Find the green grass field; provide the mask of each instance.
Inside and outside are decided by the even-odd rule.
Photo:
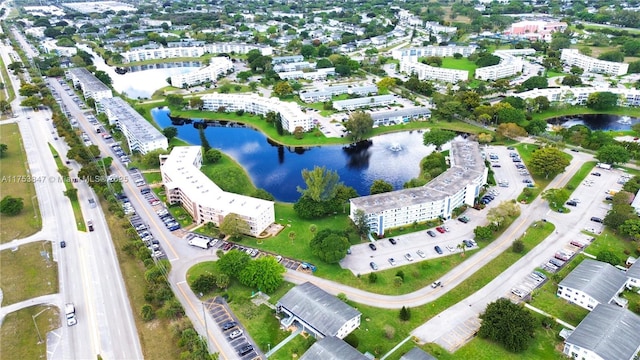
[[[468,70],[473,76],[473,73],[477,67],[475,63],[465,58],[456,59],[452,57],[443,57],[442,60],[443,60],[441,68],[445,68],[463,70]]]
[[[76,224],[78,230],[82,231],[86,231],[86,225],[83,216],[79,201],[77,198],[70,198],[70,202],[72,207]],[[66,174],[69,170],[62,162],[60,158],[58,153],[50,143],[49,147],[55,160],[59,171]],[[65,189],[68,190],[74,189],[73,183],[69,181],[64,181]]]
[[[24,206],[21,212],[16,216],[10,216],[0,215],[0,243],[4,243],[33,234],[41,229],[41,221],[34,184],[24,180],[29,173],[27,169],[27,159],[23,148],[22,141],[17,124],[0,125],[0,143],[7,145],[7,150],[0,158],[0,178],[1,182],[0,191],[0,199],[9,196],[22,198]]]
[[[47,359],[47,354],[46,343],[39,339],[46,340],[46,333],[60,327],[60,311],[57,307],[39,306],[34,306],[11,313],[4,317],[0,330],[0,360],[27,359]],[[34,323],[34,318],[37,326]]]
[[[13,304],[28,299],[58,292],[58,272],[57,263],[53,261],[52,254],[52,243],[49,241],[39,241],[20,246],[17,251],[9,250],[0,251],[0,287],[3,293],[2,306]]]

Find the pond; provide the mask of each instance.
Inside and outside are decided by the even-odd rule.
[[[143,98],[150,98],[155,91],[169,85],[166,80],[173,75],[180,74],[195,70],[200,67],[200,62],[176,62],[157,64],[144,65],[132,67],[132,70],[124,74],[119,74],[115,72],[115,68],[106,64],[104,60],[89,47],[79,45],[78,47],[92,55],[94,64],[98,70],[104,71],[111,77],[113,88],[120,93],[132,99]]]
[[[630,130],[634,124],[640,123],[640,118],[636,118],[627,116],[623,116],[603,114],[585,114],[581,115],[577,115],[554,118],[548,120],[548,124],[559,125],[566,128],[576,125],[584,125],[592,130]]]
[[[356,146],[288,147],[273,143],[259,131],[221,121],[217,125],[210,124],[204,131],[209,144],[213,147],[222,151],[237,161],[248,173],[256,187],[264,189],[273,195],[280,202],[296,202],[299,198],[298,187],[307,188],[300,173],[305,169],[312,169],[316,166],[323,166],[332,171],[336,171],[345,185],[355,188],[359,195],[367,195],[374,180],[381,179],[390,183],[397,189],[401,189],[404,183],[419,175],[420,161],[436,149],[432,146],[424,146],[423,141],[423,133],[418,131],[404,132],[381,135]],[[197,121],[180,125],[175,125],[178,129],[178,137],[194,145],[201,145],[198,129],[193,125],[202,123]],[[155,108],[151,113],[156,122],[163,128],[172,125],[168,109]],[[442,148],[448,149],[448,144]]]

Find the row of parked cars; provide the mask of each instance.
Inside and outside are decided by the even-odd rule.
[[[111,144],[111,148],[114,153],[119,160],[126,166],[131,162],[130,158],[126,155],[121,147],[118,143]],[[136,185],[141,186],[137,183],[136,181]]]
[[[180,229],[180,225],[179,224],[174,217],[170,214],[169,214],[168,210],[163,208],[164,209],[161,209],[156,212],[165,225],[170,231],[174,231]]]
[[[493,189],[491,189],[481,198],[479,202],[484,205],[486,205],[488,204],[495,199],[495,197],[499,194],[497,190]]]
[[[141,240],[143,241],[151,253],[152,257],[159,259],[165,256],[165,255],[158,240],[154,238],[154,237],[142,219],[135,213],[128,218],[132,226],[136,231]]]

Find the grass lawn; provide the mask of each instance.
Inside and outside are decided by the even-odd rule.
[[[49,241],[39,241],[20,246],[15,252],[10,249],[6,250],[0,252],[0,287],[3,293],[2,306],[13,304],[28,299],[58,292],[58,270],[57,265],[52,258],[52,243]],[[43,257],[43,250],[45,253]]]
[[[538,308],[548,313],[553,316],[576,326],[585,318],[589,311],[577,305],[568,303],[567,301],[560,298],[556,295],[557,287],[560,281],[566,277],[571,271],[583,261],[586,257],[582,255],[578,255],[557,273],[550,276],[548,281],[541,287],[533,291],[532,296],[532,300],[528,302],[533,306]]]
[[[0,91],[0,98],[6,100],[10,103],[14,98],[15,100],[15,94],[10,77],[4,62],[0,57],[0,74],[2,75],[2,79],[4,79],[3,83],[5,84],[6,90],[8,94],[8,98],[4,98],[6,97],[4,90]]]
[[[70,203],[71,203],[77,228],[78,230],[82,231],[86,231],[86,225],[83,216],[79,201],[76,196],[75,198],[70,198]],[[49,148],[53,155],[58,169],[60,173],[68,174],[69,169],[63,165],[58,153],[50,143]],[[74,189],[73,184],[69,181],[64,181],[65,189],[68,190]]]
[[[160,172],[158,171],[150,171],[146,172],[143,172],[142,174],[145,180],[148,184],[161,184],[162,182],[162,177]]]
[[[292,340],[270,356],[269,359],[274,360],[289,360],[298,358],[309,348],[315,343],[316,339],[306,333],[304,336],[300,335],[297,336]],[[273,344],[271,344],[271,345],[273,349]]]
[[[548,78],[556,77],[563,76],[569,75],[566,73],[553,71],[551,70],[547,70],[546,75],[547,79]]]
[[[178,222],[182,227],[188,226],[193,224],[193,220],[190,214],[184,210],[184,208],[179,205],[173,205],[168,207],[168,210],[170,213]]]
[[[60,327],[60,311],[57,307],[41,306],[35,306],[27,308],[8,314],[3,320],[0,330],[0,360],[25,359],[47,359],[47,354],[46,343],[39,338],[46,339],[46,333]],[[34,324],[34,316],[36,316],[37,327]]]
[[[250,177],[244,169],[228,155],[222,153],[222,157],[216,164],[203,165],[200,170],[225,191],[240,194],[248,195],[252,194],[255,189]]]
[[[558,211],[561,208],[563,212],[567,213],[571,211],[570,207],[565,207],[565,202],[570,199],[573,192],[579,185],[590,173],[598,162],[594,161],[589,162],[585,162],[580,168],[572,177],[567,183],[564,188],[567,192],[567,197],[559,204],[552,203],[550,206],[554,211]]]
[[[19,197],[23,199],[24,206],[21,212],[15,216],[10,216],[0,215],[0,243],[5,243],[18,238],[22,238],[33,234],[41,229],[41,222],[35,188],[32,182],[26,181],[26,177],[29,173],[26,167],[27,161],[25,153],[23,148],[22,141],[17,124],[0,125],[0,143],[7,145],[7,150],[0,159],[0,177],[1,181],[0,192],[0,198],[7,196]]]
[[[475,63],[465,58],[456,59],[452,57],[442,57],[442,68],[456,69],[461,70],[465,70],[471,72],[471,76],[473,73],[477,67]]]
[[[636,257],[636,251],[637,245],[633,242],[626,240],[610,230],[609,227],[605,227],[603,233],[595,237],[595,239],[584,251],[588,253],[597,256],[600,251],[609,251],[616,255],[620,259],[621,263],[618,265],[622,265],[629,255],[624,252],[626,252]]]
[[[144,278],[146,270],[142,263],[137,259],[126,254],[122,249],[131,240],[125,231],[129,226],[126,219],[119,219],[108,211],[106,202],[99,201],[106,216],[106,220],[109,226],[125,284],[141,344],[144,359],[180,359],[180,350],[170,328],[171,322],[164,319],[158,319],[148,322],[143,321],[140,314],[141,307],[148,302],[145,299],[146,288]]]

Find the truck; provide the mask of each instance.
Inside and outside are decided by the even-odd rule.
[[[599,163],[598,162],[597,167],[602,169],[611,170],[612,166],[611,164],[603,163]]]
[[[87,222],[87,226],[89,230],[90,231],[94,231],[94,228],[92,220],[88,220]]]
[[[65,310],[67,325],[70,326],[77,324],[77,321],[75,312],[75,308],[73,303],[67,303],[65,306]]]
[[[188,241],[188,243],[189,245],[199,247],[203,249],[208,249],[209,247],[210,240],[208,239],[203,238],[199,237],[194,237],[194,238]]]

